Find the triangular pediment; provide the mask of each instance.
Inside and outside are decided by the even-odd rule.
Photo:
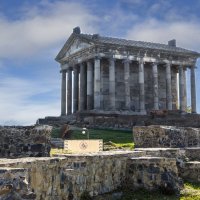
[[[94,43],[90,40],[92,39],[87,39],[81,36],[81,34],[71,34],[71,35],[62,48],[58,54],[56,58],[57,61],[59,62],[62,58],[66,57],[83,49],[91,46]]]
[[[65,51],[65,56],[67,56],[77,52],[78,51],[88,47],[92,45],[83,41],[79,38],[77,38],[75,39],[74,40],[68,48],[66,52]]]

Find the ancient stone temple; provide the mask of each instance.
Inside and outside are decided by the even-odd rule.
[[[76,27],[73,32],[56,57],[56,61],[61,64],[62,83],[61,86],[61,115],[63,116],[78,112],[86,111],[105,112],[122,112],[136,114],[145,114],[150,110],[157,110],[161,109],[185,111],[187,106],[186,77],[186,70],[190,70],[191,100],[191,109],[194,114],[196,110],[195,68],[196,60],[200,55],[199,53],[178,47],[176,47],[176,40],[169,41],[168,44],[163,44],[114,38],[101,36],[97,34],[82,34],[80,28]]]

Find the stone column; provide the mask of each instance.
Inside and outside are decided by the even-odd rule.
[[[128,111],[130,108],[130,101],[131,103],[130,96],[130,60],[126,59],[125,61],[124,59],[124,73],[125,89],[125,106]]]
[[[75,114],[78,110],[78,105],[79,89],[79,77],[78,66],[74,66],[73,71],[74,75],[73,84],[74,82],[73,87],[73,111]]]
[[[81,63],[80,66],[80,96],[79,101],[80,99],[79,106],[79,110],[82,111],[86,109],[86,100],[85,96],[87,95],[86,86],[86,78],[85,76],[86,72],[86,68],[85,64]]]
[[[64,70],[61,71],[62,75],[61,88],[61,116],[65,116],[66,114],[66,71]]]
[[[183,94],[184,98],[183,100],[184,102],[184,108],[183,106],[184,111],[187,111],[187,86],[186,77],[186,73],[187,69],[185,67],[183,70],[183,74],[184,88],[184,96]]]
[[[159,105],[158,90],[158,70],[157,63],[155,62],[153,63],[152,63],[153,79],[153,94],[154,104],[154,108],[155,110],[159,110]]]
[[[184,83],[183,70],[183,66],[179,66],[179,107],[180,111],[184,111]]]
[[[73,114],[72,113],[72,69],[70,68],[68,68],[67,73],[67,115]]]
[[[172,91],[171,87],[172,89],[171,84],[171,65],[172,64],[168,63],[166,65],[166,94],[167,108],[168,110],[172,110]]]
[[[95,57],[94,62],[94,109],[99,110],[100,108],[100,59],[99,57]]]
[[[144,78],[144,63],[143,58],[140,58],[139,63],[139,94],[140,112],[145,114],[146,113],[145,108],[145,93]]]
[[[93,65],[91,61],[88,61],[87,64],[87,109],[89,110],[93,109],[93,101],[94,85],[93,69]]]
[[[110,106],[111,110],[115,110],[115,61],[112,57],[110,60],[109,58],[109,92]]]
[[[192,113],[196,113],[196,91],[195,76],[195,66],[191,66],[191,111]]]

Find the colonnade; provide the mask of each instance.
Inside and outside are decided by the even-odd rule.
[[[73,109],[73,113],[78,111],[89,110],[100,110],[101,84],[101,58],[96,56],[93,60],[89,60],[86,62],[78,64],[79,65],[70,66],[66,69],[61,70],[62,75],[61,94],[61,114],[62,116],[71,114]],[[112,58],[109,58],[109,102],[111,110],[116,110],[116,103],[115,99],[116,91],[116,79],[115,75],[116,65],[116,59]],[[144,60],[142,57],[138,59],[138,63],[139,91],[139,107],[141,114],[146,114],[145,105],[145,89],[144,66]],[[179,109],[183,112],[187,107],[186,95],[185,66],[179,65],[178,69],[179,73]],[[130,64],[132,61],[128,59],[124,59],[122,62],[124,66],[124,72],[125,98],[124,98],[126,109],[129,110],[130,100],[131,102],[130,93]],[[172,110],[172,85],[171,76],[172,62],[165,62],[166,76],[166,107],[168,110]],[[152,66],[153,80],[153,105],[155,110],[159,110],[159,101],[158,68],[158,62],[154,61],[156,62],[151,62]],[[196,98],[195,75],[195,66],[190,66],[191,73],[191,108],[193,113],[196,113]],[[66,88],[66,72],[67,74],[67,91]],[[67,114],[66,111],[66,95],[67,97]],[[72,70],[73,72],[73,84],[72,81]],[[80,72],[80,78],[78,77]],[[73,90],[73,96],[72,93],[72,88]]]

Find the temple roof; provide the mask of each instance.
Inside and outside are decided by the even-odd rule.
[[[172,45],[157,43],[141,41],[130,40],[118,38],[111,37],[101,36],[98,34],[86,34],[80,33],[80,31],[79,27],[76,27],[74,32],[73,32],[60,51],[57,56],[56,59],[58,61],[62,58],[71,45],[71,42],[75,39],[79,39],[85,41],[86,41],[90,44],[97,45],[113,45],[117,46],[133,48],[137,48],[153,50],[157,50],[166,51],[170,53],[189,55],[191,55],[195,57],[200,57],[200,53],[186,49],[180,47],[176,47],[176,45]],[[76,28],[78,28],[78,32],[77,30]]]
[[[102,36],[96,34],[94,35],[85,34],[81,34],[78,36],[89,40],[95,43],[111,44],[116,45],[121,45],[129,47],[135,47],[148,48],[153,49],[170,51],[184,53],[189,53],[196,54],[200,55],[198,52],[193,51],[178,47],[174,46],[170,46],[166,44],[157,43],[141,41],[129,40],[125,39],[117,38]],[[96,39],[94,39],[95,37],[96,35]]]

